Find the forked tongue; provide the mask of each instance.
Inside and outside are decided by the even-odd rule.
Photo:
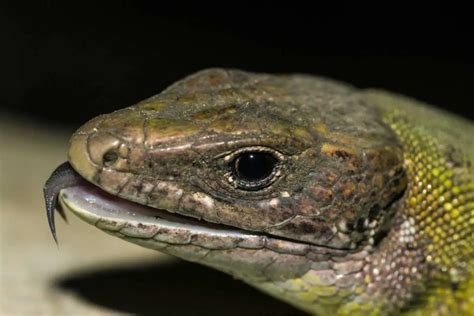
[[[55,169],[44,185],[43,191],[46,207],[48,222],[51,232],[56,243],[57,243],[57,239],[56,232],[54,214],[55,216],[55,209],[57,210],[63,219],[67,222],[65,213],[58,201],[58,197],[59,193],[62,189],[79,185],[85,181],[82,178],[71,166],[69,162],[64,162]]]

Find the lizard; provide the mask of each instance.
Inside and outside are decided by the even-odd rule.
[[[133,243],[220,270],[306,312],[319,315],[474,315],[474,220],[473,125],[471,121],[405,96],[377,89],[361,89],[327,78],[301,74],[275,75],[216,68],[199,71],[171,85],[161,93],[127,108],[93,118],[71,136],[67,161],[53,173],[44,188],[49,223],[55,239],[54,209],[63,215],[66,209],[107,233]]]

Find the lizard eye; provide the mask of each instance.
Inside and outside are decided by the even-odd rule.
[[[233,178],[236,186],[242,189],[249,190],[257,190],[265,187],[272,183],[278,175],[278,172],[280,161],[273,153],[269,152],[249,150],[250,151],[244,151],[237,154],[231,163]]]

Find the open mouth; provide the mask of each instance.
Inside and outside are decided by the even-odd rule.
[[[282,253],[305,255],[311,250],[330,251],[330,249],[293,240],[288,240],[263,233],[248,231],[234,227],[212,223],[160,209],[156,209],[117,197],[108,193],[85,180],[66,162],[56,169],[46,183],[44,190],[49,225],[56,241],[56,231],[54,223],[55,208],[65,218],[64,208],[69,210],[85,221],[108,233],[127,239],[151,241],[159,245],[193,245],[209,249],[230,249],[239,248],[256,249],[265,248]]]

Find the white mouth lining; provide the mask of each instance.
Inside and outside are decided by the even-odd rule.
[[[304,256],[311,251],[322,252],[329,251],[325,247],[321,247],[251,232],[228,226],[220,225],[149,207],[114,196],[90,184],[65,188],[60,191],[59,198],[60,203],[85,221],[111,234],[121,237],[154,241],[171,245],[186,245],[190,244],[209,249],[221,250],[238,248],[253,249],[260,249],[265,248],[280,253]]]
[[[156,225],[164,228],[177,229],[184,229],[203,234],[222,235],[222,239],[229,236],[244,238],[261,236],[244,230],[234,229],[228,226],[219,225],[187,217],[174,214],[164,210],[155,209],[116,197],[104,192],[98,188],[86,186],[76,186],[67,188],[61,190],[59,198],[62,203],[69,209],[76,214],[87,220],[84,216],[91,219],[95,218],[99,221],[107,221],[111,223],[116,223],[117,229],[120,229],[120,224],[123,223],[139,226],[139,224],[146,225]]]

